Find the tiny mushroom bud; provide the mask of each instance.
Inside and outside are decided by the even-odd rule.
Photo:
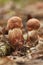
[[[8,20],[7,25],[7,29],[10,30],[8,29],[18,28],[22,28],[23,27],[22,20],[20,17],[15,16],[13,17],[12,17]]]
[[[40,21],[37,19],[33,18],[27,21],[27,29],[28,31],[35,30],[39,29],[40,25]]]
[[[24,39],[23,38],[22,30],[20,28],[16,28],[12,30],[9,30],[8,37],[11,45],[15,46],[13,47],[18,46],[16,47],[21,48],[23,44]]]

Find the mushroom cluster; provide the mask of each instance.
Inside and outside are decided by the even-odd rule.
[[[26,40],[26,44],[27,42],[29,46],[33,46],[37,45],[38,41],[38,37],[37,30],[39,29],[40,25],[40,21],[37,19],[33,18],[28,20],[26,24],[26,28],[28,32],[24,35],[22,32],[23,25],[22,20],[20,17],[15,16],[15,17],[10,18],[8,21],[7,25],[7,29],[9,32],[8,33],[10,44],[15,45],[13,46],[18,46],[20,48],[23,44],[25,42],[22,42]],[[26,37],[26,38],[25,39],[25,37]]]
[[[26,29],[24,28],[26,30],[28,30],[24,32],[26,33],[23,33],[23,25],[22,20],[20,17],[15,16],[13,17],[12,17],[8,20],[6,28],[3,28],[2,32],[3,30],[4,32],[8,31],[8,37],[9,45],[13,46],[13,50],[14,49],[16,48],[17,50],[22,48],[24,45],[25,44],[28,44],[29,48],[30,47],[37,45],[38,39],[38,35],[37,30],[39,29],[40,25],[40,21],[39,20],[34,18],[30,19],[26,22]],[[25,43],[25,42],[26,42],[27,43]]]

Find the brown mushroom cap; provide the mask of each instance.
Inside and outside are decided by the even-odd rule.
[[[23,27],[22,20],[20,17],[15,16],[13,17],[12,17],[8,20],[7,25],[7,29],[10,30],[8,29],[18,28],[22,28]]]
[[[40,21],[37,19],[33,18],[27,21],[27,30],[32,31],[30,30],[35,30],[39,29],[40,25]]]
[[[16,28],[12,30],[9,30],[8,37],[11,44],[15,46],[18,45],[20,48],[23,44],[23,37],[22,30],[18,28]]]

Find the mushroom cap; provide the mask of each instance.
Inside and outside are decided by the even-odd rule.
[[[35,30],[39,29],[40,25],[40,21],[38,19],[32,18],[33,19],[29,19],[27,22],[27,30],[32,31],[30,30]]]
[[[23,37],[22,30],[18,28],[16,28],[12,30],[9,30],[8,37],[11,44],[15,46],[16,45],[18,45],[20,48],[23,44]]]
[[[15,16],[13,17],[12,17],[8,20],[7,25],[7,29],[10,30],[8,29],[18,28],[22,28],[23,27],[22,20],[20,17]]]

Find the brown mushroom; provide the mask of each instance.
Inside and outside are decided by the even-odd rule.
[[[40,21],[37,19],[33,18],[27,21],[27,29],[28,31],[35,30],[39,29],[40,25]]]
[[[34,18],[33,18],[29,20],[28,19],[27,26],[28,33],[27,37],[27,41],[30,46],[34,46],[38,44],[38,37],[37,30],[39,29],[40,25],[40,21]]]
[[[11,46],[12,44],[15,48],[15,46],[19,48],[21,48],[23,44],[23,40],[24,42],[23,37],[22,30],[20,28],[16,28],[12,30],[9,30],[8,36]]]
[[[15,16],[13,17],[12,17],[8,20],[7,25],[7,29],[10,30],[8,29],[18,28],[22,28],[23,27],[22,20],[20,17]]]

